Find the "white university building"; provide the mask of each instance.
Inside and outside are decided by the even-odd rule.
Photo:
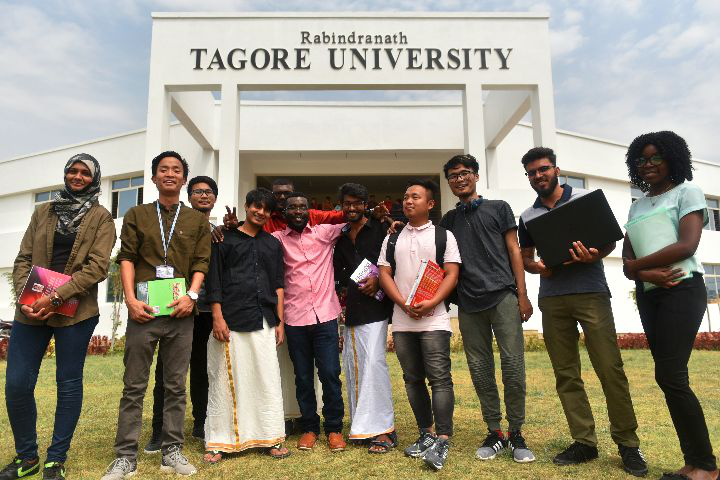
[[[454,208],[455,200],[442,173],[442,165],[455,154],[471,153],[480,161],[480,193],[487,198],[506,199],[517,216],[536,199],[519,160],[529,148],[539,145],[555,148],[563,180],[574,186],[603,190],[620,224],[624,224],[631,201],[641,193],[630,186],[624,160],[625,144],[556,129],[547,16],[534,14],[433,13],[249,14],[158,13],[153,18],[147,128],[0,161],[0,272],[9,273],[34,208],[62,187],[62,167],[73,154],[86,151],[101,162],[103,177],[101,201],[113,214],[119,236],[124,211],[140,202],[150,202],[158,196],[150,178],[150,160],[163,150],[178,150],[190,163],[190,176],[207,175],[217,179],[220,194],[212,218],[221,219],[226,205],[242,206],[246,192],[280,177],[293,178],[296,188],[321,201],[328,195],[335,202],[337,187],[348,180],[365,184],[378,200],[400,198],[409,177],[433,177],[441,187],[441,212]],[[720,207],[720,165],[694,158],[695,181],[706,194],[710,220],[697,252],[707,271],[708,310],[700,331],[720,330]],[[631,295],[634,283],[623,277],[620,243],[604,263],[618,332],[643,331]],[[363,91],[392,90],[391,101],[349,101],[247,100],[249,93],[278,91],[296,95],[308,91]],[[100,288],[101,319],[95,334],[108,334],[111,329],[112,296],[105,281]],[[537,307],[538,276],[527,275],[528,290],[536,312],[525,328],[541,330],[540,313]],[[11,320],[14,314],[9,283],[0,284],[0,319]],[[453,92],[446,101],[408,100],[407,91]]]

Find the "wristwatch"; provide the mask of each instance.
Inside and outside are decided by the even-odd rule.
[[[63,299],[55,292],[54,292],[51,298],[51,305],[56,308],[60,307],[63,303]]]
[[[192,300],[195,302],[197,302],[198,298],[198,293],[188,289],[187,294],[190,298]]]

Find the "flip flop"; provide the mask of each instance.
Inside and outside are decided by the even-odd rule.
[[[283,459],[289,457],[291,453],[289,449],[285,448],[286,452],[284,453],[273,453],[273,451],[279,451],[283,448],[284,448],[282,444],[278,444],[269,448],[268,451],[269,455],[274,459]]]
[[[368,449],[368,453],[375,454],[384,454],[389,452],[393,448],[397,447],[397,435],[394,431],[386,435],[389,437],[390,441],[382,440],[377,440],[381,435],[377,436],[370,441],[370,446]],[[383,450],[373,450],[373,447],[381,447]]]
[[[214,465],[218,463],[222,460],[223,456],[223,452],[216,450],[207,450],[203,456],[203,461],[207,464]],[[215,457],[219,457],[216,460]]]

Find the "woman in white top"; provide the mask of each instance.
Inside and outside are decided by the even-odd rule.
[[[684,181],[693,179],[690,152],[685,141],[673,132],[664,131],[640,135],[630,144],[626,157],[626,161],[631,182],[645,192],[645,196],[634,202],[630,209],[628,228],[623,248],[625,276],[636,281],[637,304],[643,326],[655,364],[656,381],[664,393],[669,411],[678,436],[685,465],[674,473],[664,474],[662,478],[718,479],[718,471],[701,405],[689,385],[687,366],[696,336],[706,308],[706,296],[702,265],[695,256],[703,228],[708,221],[705,198],[700,188]],[[655,251],[647,246],[661,236],[661,230],[668,232],[675,241]],[[655,227],[643,229],[639,222],[652,221]],[[634,251],[654,252],[637,259]]]

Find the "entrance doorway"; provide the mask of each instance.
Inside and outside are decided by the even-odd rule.
[[[338,189],[343,183],[350,182],[362,184],[367,187],[370,197],[370,201],[378,203],[387,201],[391,206],[390,211],[394,218],[404,220],[401,203],[408,181],[415,179],[431,180],[439,185],[440,175],[383,175],[355,175],[351,177],[336,175],[327,175],[325,176],[282,176],[293,182],[295,190],[304,193],[311,201],[317,209],[328,209],[339,208]],[[430,218],[436,225],[441,217],[441,206],[440,189],[435,199],[435,205],[430,214]],[[258,175],[256,186],[271,189],[272,182],[280,176],[268,176]]]

